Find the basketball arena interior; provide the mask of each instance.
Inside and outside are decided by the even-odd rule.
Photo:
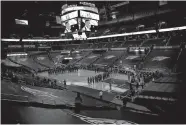
[[[181,124],[186,123],[186,103],[185,99],[186,91],[186,11],[186,2],[182,1],[169,1],[166,0],[162,1],[1,1],[1,123],[4,124],[177,124]]]

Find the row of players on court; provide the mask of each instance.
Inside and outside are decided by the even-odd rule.
[[[89,77],[87,79],[88,84],[92,84],[97,83],[103,80],[104,80],[110,76],[111,72],[104,72],[103,74],[99,74],[95,76]]]
[[[67,73],[72,72],[77,72],[79,68],[75,66],[70,66],[68,67],[59,67],[52,69],[48,70],[48,73],[51,74],[59,74],[69,72]]]
[[[50,74],[60,74],[73,72],[77,72],[79,68],[80,69],[90,69],[90,67],[77,66],[73,66],[71,65],[67,67],[57,67],[53,69],[49,69],[48,72]],[[97,68],[94,67],[95,74],[96,73],[102,72],[101,71],[101,69]]]

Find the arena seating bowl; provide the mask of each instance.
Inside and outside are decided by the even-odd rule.
[[[179,52],[179,49],[176,50],[172,49],[154,49],[147,57],[144,64],[144,68],[154,69],[158,69],[167,70],[167,69],[171,70],[174,66],[176,62],[177,57]]]
[[[167,42],[167,40],[163,38],[159,39],[150,39],[145,41],[142,46],[145,47],[153,45],[158,46],[165,46]]]

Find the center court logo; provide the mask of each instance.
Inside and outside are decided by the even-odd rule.
[[[63,57],[63,55],[60,55],[56,56],[56,59],[58,60]]]
[[[116,57],[113,55],[108,55],[110,56],[106,56],[105,59],[110,59]]]
[[[46,58],[44,57],[37,57],[38,60],[44,60]]]
[[[92,59],[98,57],[96,56],[90,56],[87,58]]]
[[[160,56],[156,56],[158,57],[155,57],[151,60],[154,61],[162,61],[166,59],[169,59],[171,57]]]
[[[20,58],[20,61],[25,62],[23,61],[27,61],[27,58]]]
[[[76,56],[75,59],[79,59],[83,57],[81,56]]]
[[[125,59],[130,60],[132,60],[138,58],[140,56],[129,56]]]

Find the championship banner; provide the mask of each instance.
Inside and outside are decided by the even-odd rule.
[[[24,25],[28,25],[28,20],[23,20],[15,19],[15,23],[17,24]]]

